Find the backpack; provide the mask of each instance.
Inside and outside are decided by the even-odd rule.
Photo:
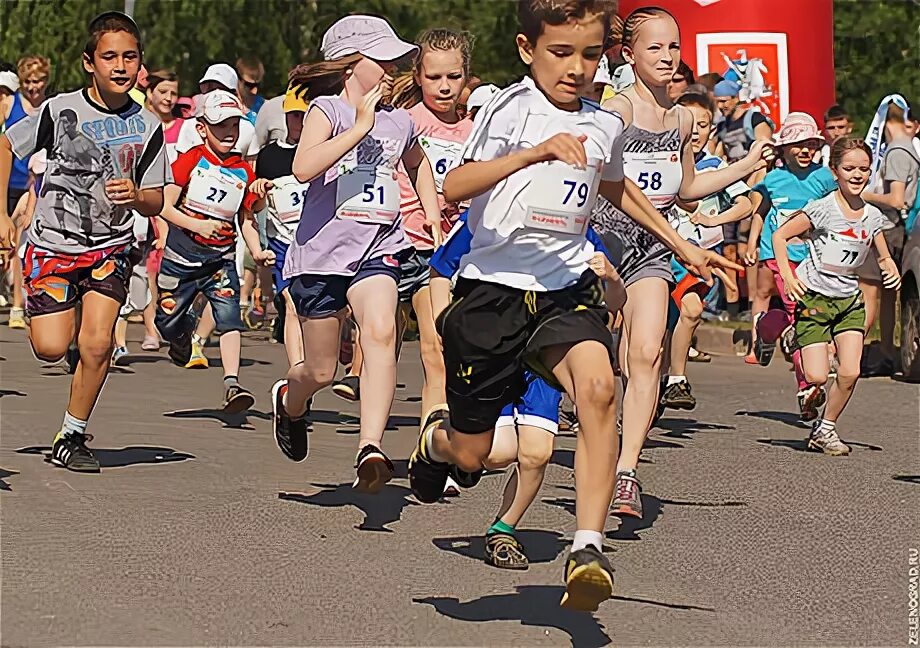
[[[911,147],[895,146],[887,150],[902,150],[907,152],[918,165],[918,177],[915,184],[916,190],[913,204],[908,208],[906,216],[904,217],[905,231],[909,236],[912,229],[920,214],[920,161],[915,150]]]
[[[755,140],[755,135],[753,121],[753,116],[755,112],[760,113],[761,111],[755,108],[749,108],[745,113],[743,117],[743,130],[748,142],[748,148],[752,145]],[[776,127],[775,123],[770,118],[763,114],[772,131],[775,131]]]

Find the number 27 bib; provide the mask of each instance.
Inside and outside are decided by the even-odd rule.
[[[210,164],[203,160],[192,171],[185,199],[186,207],[202,215],[225,220],[232,221],[238,212],[243,201],[246,189],[246,182],[227,169]]]
[[[525,199],[527,210],[524,224],[531,228],[568,234],[585,234],[591,213],[596,201],[602,163],[592,159],[584,170],[559,161],[540,164],[534,171]]]

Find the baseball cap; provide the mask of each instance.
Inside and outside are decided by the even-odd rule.
[[[598,83],[609,85],[613,85],[613,80],[611,76],[610,65],[609,60],[607,56],[602,56],[595,75],[593,81],[596,85]]]
[[[290,84],[284,96],[282,107],[284,113],[297,112],[306,112],[308,108],[308,103],[305,97],[305,91],[301,86]]]
[[[386,20],[375,16],[354,15],[344,17],[333,24],[324,34],[320,48],[326,60],[335,60],[353,54],[358,53],[376,61],[392,61],[417,52],[418,46],[401,40]]]
[[[235,70],[229,65],[225,63],[217,63],[209,66],[199,82],[199,84],[209,81],[218,83],[223,86],[228,90],[236,90],[238,86],[238,76]]]
[[[492,84],[485,84],[479,86],[472,91],[467,101],[467,109],[470,110],[484,106],[499,92],[499,88]]]
[[[233,95],[228,92],[221,90],[216,90],[203,96],[203,104],[199,112],[199,117],[208,123],[213,125],[234,117],[241,118],[245,117],[240,101]]]
[[[814,118],[803,112],[792,112],[787,115],[779,130],[774,136],[774,143],[780,146],[817,139],[825,140]]]
[[[741,87],[739,83],[735,81],[724,79],[726,80],[721,81],[714,86],[713,95],[716,97],[735,97],[739,96]]]
[[[19,90],[19,80],[16,73],[8,71],[0,72],[0,86],[7,88],[14,93]]]

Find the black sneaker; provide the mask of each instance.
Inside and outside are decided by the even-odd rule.
[[[224,412],[230,414],[239,414],[249,409],[254,404],[255,400],[253,394],[241,386],[237,384],[231,386],[226,389],[224,402],[222,407]]]
[[[357,475],[352,487],[359,491],[373,494],[379,492],[393,477],[394,467],[389,458],[376,446],[372,444],[367,444],[360,449],[356,458],[355,466]]]
[[[273,413],[273,432],[276,443],[280,450],[290,459],[297,462],[303,461],[309,455],[308,428],[307,415],[297,418],[293,418],[288,415],[283,405],[283,397],[287,390],[287,380],[278,380],[271,389]],[[309,414],[309,403],[307,411]]]
[[[60,431],[53,441],[50,459],[52,464],[77,472],[87,472],[96,473],[100,472],[100,464],[92,452],[85,444],[91,438],[84,434],[72,433],[65,436]]]
[[[449,476],[460,486],[465,489],[469,489],[474,487],[479,483],[484,472],[483,470],[472,472],[473,473],[465,471],[454,465],[449,465]]]
[[[188,332],[184,332],[176,338],[170,341],[170,346],[168,352],[168,356],[177,366],[184,367],[188,364],[192,354],[192,334]]]
[[[340,380],[333,383],[332,390],[336,395],[350,402],[355,402],[360,400],[359,384],[360,380],[359,376],[351,375],[346,375]]]
[[[408,466],[410,489],[419,501],[423,503],[433,503],[438,501],[443,495],[449,472],[449,464],[432,460],[428,455],[428,450],[426,442],[426,431],[438,422],[436,421],[424,428],[420,434],[417,445],[409,459]]]
[[[447,409],[446,405],[439,405],[432,409],[430,413],[426,417],[422,425],[422,429],[427,428],[433,421],[445,421],[449,419],[449,412]]]
[[[666,387],[661,398],[661,404],[668,408],[682,410],[693,410],[696,406],[696,400],[692,393],[690,384],[686,379]]]
[[[589,546],[570,553],[565,566],[564,577],[566,584],[566,591],[560,603],[561,608],[590,612],[596,611],[600,603],[612,597],[614,578],[612,569],[606,557],[593,546]]]

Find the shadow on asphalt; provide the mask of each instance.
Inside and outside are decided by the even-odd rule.
[[[593,615],[561,608],[559,604],[565,588],[559,586],[537,585],[516,586],[514,593],[490,595],[464,602],[452,597],[435,597],[413,598],[413,602],[432,606],[439,614],[454,619],[472,622],[515,621],[525,626],[557,629],[567,634],[573,646],[591,648],[596,648],[610,644],[612,640],[606,633],[604,628]]]
[[[353,488],[351,482],[340,484],[323,484],[313,483],[312,486],[322,489],[320,492],[309,495],[298,493],[278,492],[278,499],[325,508],[355,507],[365,515],[364,520],[353,528],[358,530],[390,533],[394,531],[386,526],[400,520],[404,507],[418,505],[414,500],[410,500],[410,490],[405,487],[389,483],[377,494],[360,493]]]
[[[0,398],[7,396],[14,396],[23,397],[27,396],[27,394],[18,390],[14,390],[0,389]]]
[[[896,475],[892,476],[893,481],[894,480],[903,482],[916,484],[920,485],[920,475]]]
[[[12,471],[0,468],[0,491],[12,491],[11,486],[5,481],[7,478],[20,474],[16,471]]]
[[[317,419],[314,412],[313,418],[315,422],[325,422],[335,424],[340,424],[358,427],[341,427],[336,429],[336,433],[346,435],[356,435],[360,433],[360,418],[356,416],[352,416],[345,414],[331,413],[335,416],[339,416],[339,420],[331,420],[325,421]],[[388,420],[384,430],[389,431],[394,431],[401,427],[412,427],[417,428],[421,425],[420,417],[396,415],[391,415]]]
[[[147,446],[129,446],[121,449],[99,448],[92,447],[93,453],[98,460],[102,468],[126,467],[136,465],[179,462],[197,458],[191,454],[177,451],[171,448]],[[46,462],[50,462],[50,454],[51,448],[47,446],[30,446],[15,450],[20,454],[26,454],[43,455]]]
[[[120,360],[120,366],[124,366],[128,367],[137,364],[150,364],[162,362],[170,364],[173,362],[165,355],[141,354],[136,355],[130,354]]]
[[[530,563],[535,564],[552,562],[561,554],[568,544],[567,540],[559,532],[539,530],[518,530],[514,535],[522,545]],[[485,536],[459,536],[455,537],[434,538],[432,542],[438,549],[483,562],[484,556]]]
[[[240,363],[240,367],[246,367],[256,365],[264,366],[271,365],[271,362],[252,358],[241,358]],[[219,356],[212,357],[208,356],[209,368],[223,368],[222,362]]]
[[[221,422],[224,428],[246,430],[252,430],[256,429],[248,423],[248,416],[262,420],[271,420],[272,415],[268,413],[250,409],[245,412],[237,414],[230,414],[225,412],[221,409],[211,408],[197,408],[199,409],[178,410],[170,412],[164,412],[163,416],[171,418],[186,419],[206,419],[215,420]]]
[[[795,440],[766,438],[757,440],[758,443],[779,447],[785,447],[789,449],[805,453],[821,454],[820,452],[809,450],[807,444],[807,439]],[[844,443],[852,447],[865,449],[873,451],[884,451],[881,446],[851,441],[843,438]]]
[[[801,421],[798,414],[786,411],[773,411],[769,410],[763,411],[750,411],[742,410],[734,413],[739,416],[751,416],[779,422],[800,429],[810,429],[810,424]]]
[[[692,435],[698,432],[716,430],[735,430],[736,428],[732,426],[702,422],[694,419],[662,418],[657,421],[656,427],[667,430],[660,435],[667,437],[688,440],[693,439]]]

